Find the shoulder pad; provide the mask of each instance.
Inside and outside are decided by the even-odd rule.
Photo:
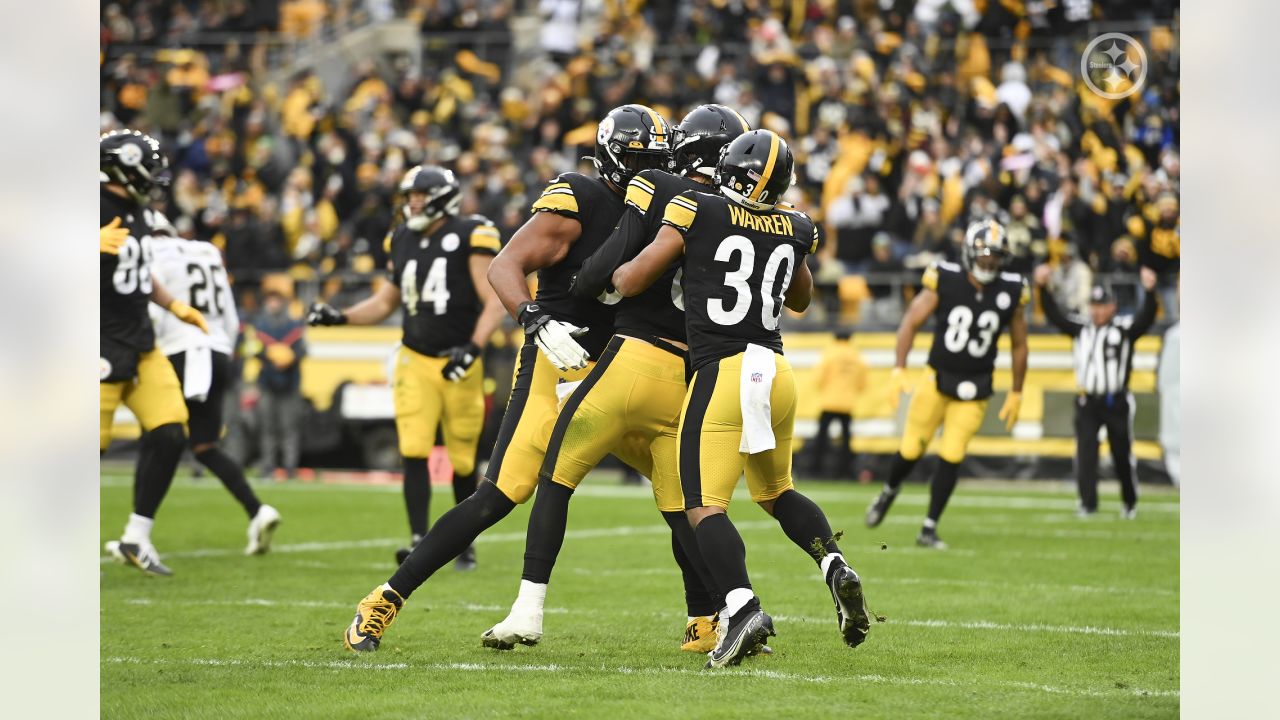
[[[1000,277],[1004,280],[1015,283],[1021,284],[1023,281],[1023,277],[1021,274],[1012,272],[1001,272]]]
[[[531,208],[532,212],[547,211],[554,212],[576,218],[579,211],[578,201],[574,191],[574,181],[582,176],[576,173],[563,173],[545,187],[542,193],[534,202]]]
[[[932,265],[941,271],[956,273],[962,272],[962,268],[956,263],[948,261],[937,261]]]

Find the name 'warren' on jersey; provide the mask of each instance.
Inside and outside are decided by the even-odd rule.
[[[437,356],[454,347],[469,343],[482,306],[471,276],[470,259],[474,254],[496,255],[501,247],[500,233],[493,223],[481,216],[449,217],[440,228],[429,235],[412,230],[402,224],[387,237],[391,268],[390,281],[401,290],[404,346],[420,354]]]
[[[818,248],[817,228],[809,217],[801,212],[779,208],[763,212],[752,211],[717,195],[686,190],[670,202],[664,213],[663,222],[683,232],[685,247],[683,282],[687,327],[692,366],[695,370],[711,361],[745,352],[748,344],[761,345],[781,354],[783,347],[779,326],[785,296],[797,264]]]
[[[938,300],[935,316],[934,336],[927,363],[935,369],[963,375],[988,375],[994,371],[999,336],[1031,296],[1023,276],[1004,271],[993,281],[979,289],[969,280],[968,273],[958,264],[947,262],[937,262],[927,268],[922,278],[922,285],[936,292]]]

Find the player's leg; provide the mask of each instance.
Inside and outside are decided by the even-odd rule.
[[[1098,481],[1098,433],[1101,423],[1095,408],[1095,404],[1088,396],[1080,395],[1075,405],[1075,427],[1077,443],[1075,465],[1079,503],[1078,516],[1086,517],[1096,512],[1098,507],[1097,487]]]
[[[395,362],[393,385],[393,395],[398,444],[402,458],[403,476],[402,490],[411,537],[410,547],[396,550],[397,564],[403,562],[413,547],[427,534],[431,492],[428,465],[443,407],[441,388],[431,381],[432,359],[401,346]]]
[[[125,386],[121,398],[138,419],[143,431],[135,477],[134,508],[121,539],[113,553],[148,573],[167,575],[172,572],[161,563],[150,536],[155,516],[170,486],[186,442],[185,426],[188,415],[176,374],[167,358],[154,349],[139,356],[136,381]]]
[[[967,452],[967,446],[980,427],[985,415],[988,399],[970,401],[950,400],[947,404],[939,450],[939,462],[931,480],[929,509],[916,542],[920,545],[944,550],[947,546],[937,535],[937,525],[958,482],[958,469]]]
[[[869,507],[865,519],[868,527],[876,527],[882,522],[897,496],[902,484],[920,459],[941,423],[947,406],[947,398],[937,390],[935,376],[932,370],[927,370],[916,384],[907,412],[906,423],[899,450],[892,459],[888,479],[881,493]]]
[[[452,486],[456,505],[470,497],[477,490],[476,459],[479,440],[483,429],[485,413],[483,360],[477,360],[464,377],[455,383],[443,380],[444,410],[441,427],[445,445],[453,470]],[[476,568],[476,555],[474,545],[469,545],[455,561],[455,567],[460,570],[470,570]]]
[[[1125,519],[1136,519],[1136,507],[1138,500],[1138,491],[1136,471],[1136,460],[1132,452],[1132,427],[1135,404],[1131,394],[1115,395],[1111,402],[1105,409],[1105,420],[1108,431],[1108,441],[1114,465],[1120,485],[1123,503],[1121,517]]]
[[[848,413],[841,413],[836,417],[840,427],[841,446],[838,455],[841,470],[837,477],[851,477],[855,469],[852,445],[852,416]]]
[[[722,628],[717,645],[709,655],[708,666],[720,667],[738,663],[757,645],[763,644],[773,632],[771,619],[763,611],[753,591],[747,568],[745,543],[725,512],[745,463],[739,449],[742,433],[742,412],[739,400],[739,391],[742,355],[706,364],[696,372],[686,397],[678,434],[678,463],[688,519],[693,528],[699,549],[717,585],[725,593],[725,606],[720,615]]]
[[[776,359],[776,372],[770,400],[776,449],[749,455],[746,461],[746,480],[752,499],[777,520],[786,536],[815,561],[832,596],[842,637],[851,648],[864,642],[870,628],[860,578],[847,562],[841,552],[826,516],[817,504],[794,488],[792,476],[792,441],[796,408],[794,374],[786,358],[780,355]]]

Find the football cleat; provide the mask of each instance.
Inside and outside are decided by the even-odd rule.
[[[842,564],[832,570],[828,583],[835,604],[838,626],[846,644],[850,647],[856,647],[865,641],[870,628],[870,622],[860,579],[856,572],[846,564]]]
[[[160,557],[154,546],[148,542],[130,543],[122,541],[108,541],[105,545],[106,550],[112,554],[115,559],[123,564],[131,565],[150,575],[169,576],[173,574],[171,570],[161,562]]]
[[[940,550],[944,550],[948,547],[946,543],[939,538],[935,529],[927,528],[922,528],[916,540],[918,546]]]
[[[764,613],[757,598],[753,598],[749,602],[737,611],[726,624],[722,619],[717,628],[725,627],[723,631],[718,632],[718,644],[709,654],[705,668],[716,668],[737,665],[755,648],[764,645],[768,637],[776,635],[770,616]]]
[[[1136,506],[1125,506],[1122,510],[1120,516],[1122,520],[1135,520],[1137,516]]]
[[[877,527],[883,520],[896,498],[897,493],[891,493],[887,490],[883,490],[868,508],[865,518],[866,525],[870,528]]]
[[[1079,505],[1076,511],[1076,518],[1083,520],[1087,520],[1096,514],[1096,510],[1092,510]]]
[[[499,650],[511,650],[518,644],[529,646],[536,646],[542,637],[543,614],[540,608],[536,611],[520,612],[515,606],[506,618],[482,634],[482,646]]]
[[[257,555],[266,553],[269,549],[274,532],[281,522],[282,518],[280,514],[273,506],[263,504],[250,522],[247,530],[248,538],[248,544],[245,550],[245,555]]]
[[[471,571],[476,569],[477,563],[474,545],[469,545],[455,560],[455,569],[459,571]]]
[[[407,547],[398,548],[395,555],[397,566],[402,565],[404,562],[421,541],[423,536],[415,534],[411,537],[411,544]]]
[[[378,649],[383,633],[394,621],[405,600],[397,593],[388,587],[378,586],[358,604],[354,618],[350,626],[345,630],[343,638],[345,646],[352,651],[359,652],[373,651]]]
[[[718,638],[719,615],[696,617],[688,621],[685,631],[684,641],[681,647],[682,651],[706,654],[715,648]]]

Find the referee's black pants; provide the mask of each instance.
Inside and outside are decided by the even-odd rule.
[[[1107,395],[1080,395],[1077,399],[1075,411],[1075,424],[1077,440],[1076,469],[1079,496],[1081,508],[1092,513],[1098,506],[1097,490],[1098,478],[1099,428],[1105,425],[1116,471],[1120,484],[1123,501],[1127,508],[1135,507],[1137,502],[1136,468],[1132,450],[1132,422],[1134,406],[1132,395],[1127,392]]]

